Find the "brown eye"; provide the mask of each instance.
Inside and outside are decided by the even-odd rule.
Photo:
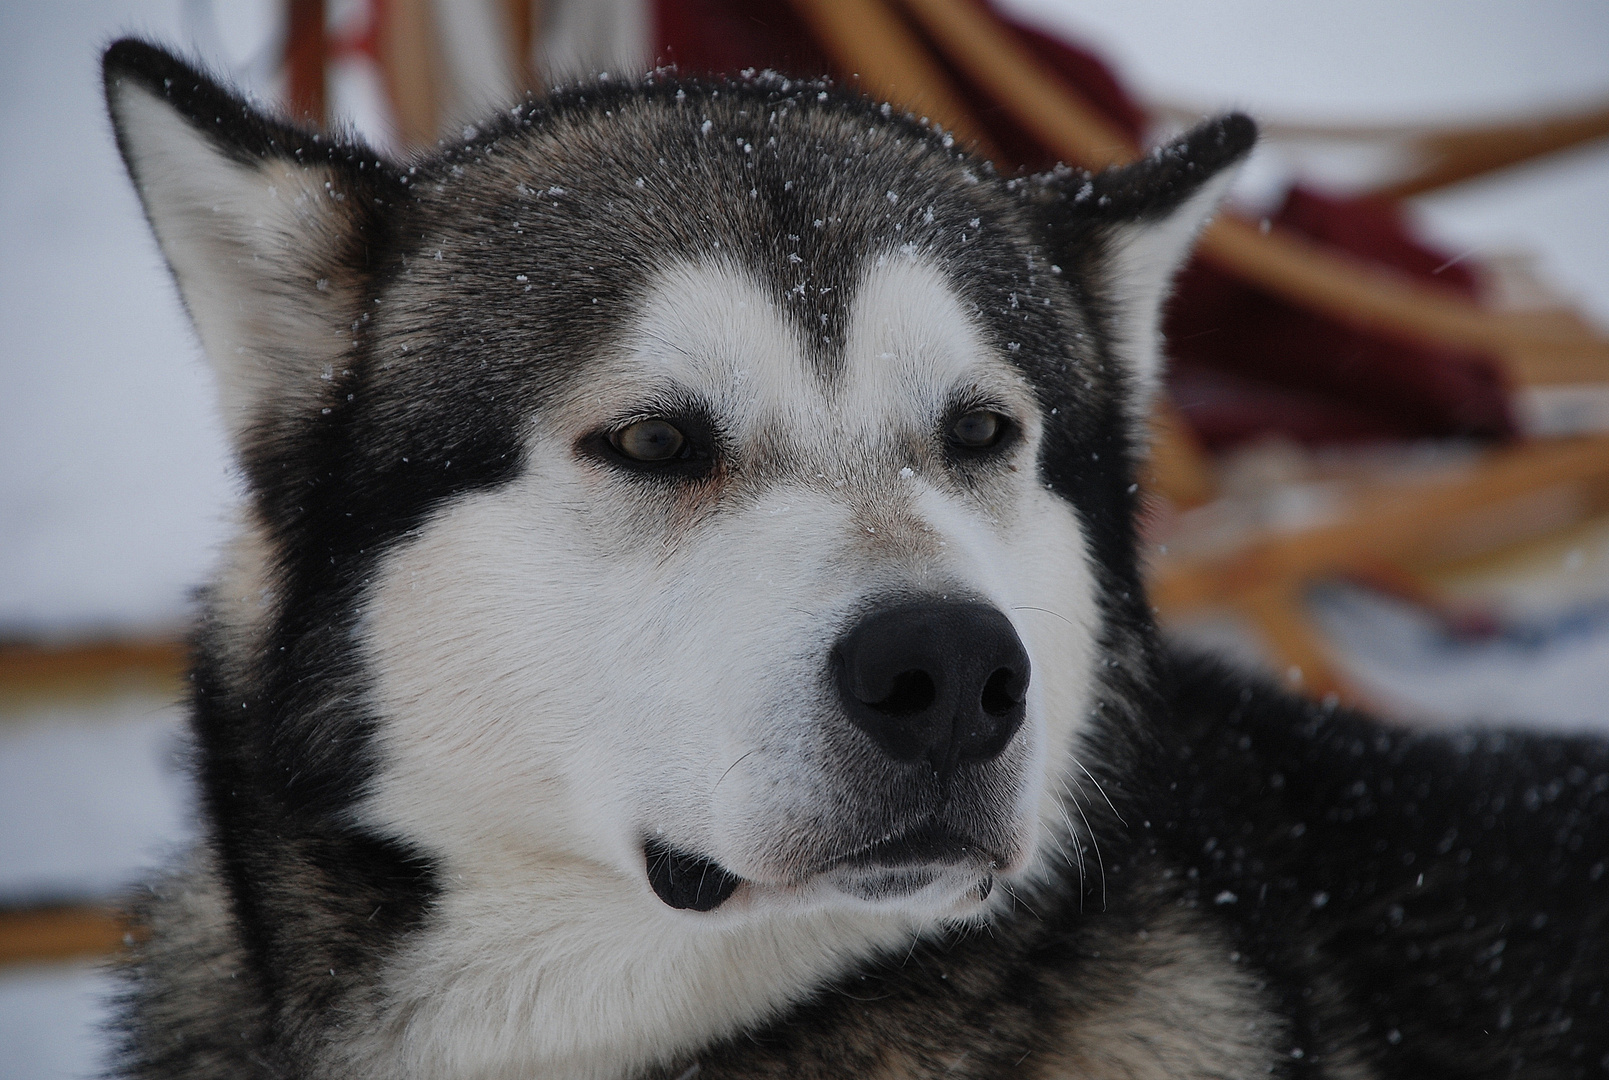
[[[961,415],[953,424],[950,431],[950,439],[955,445],[968,449],[986,449],[998,443],[1005,431],[1006,422],[1000,414],[986,410],[976,410]]]
[[[614,448],[627,458],[643,463],[658,463],[676,460],[681,454],[686,443],[686,439],[682,431],[668,421],[657,419],[648,419],[631,424],[610,434],[609,439]]]

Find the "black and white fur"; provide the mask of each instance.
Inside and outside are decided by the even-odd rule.
[[[782,80],[597,82],[519,105],[407,167],[269,118],[188,65],[147,44],[123,40],[106,53],[106,89],[120,145],[215,373],[250,500],[195,634],[193,712],[207,836],[189,863],[151,886],[139,905],[149,932],[130,965],[121,1074],[145,1078],[1318,1077],[1586,1076],[1609,1068],[1604,936],[1609,757],[1601,743],[1483,734],[1448,742],[1307,704],[1160,649],[1140,584],[1133,524],[1139,434],[1161,363],[1157,322],[1171,277],[1255,134],[1243,116],[1212,121],[1127,168],[1002,180],[940,133],[820,85]],[[911,721],[855,682],[856,665],[903,646],[933,650],[937,684],[996,646],[1009,683],[978,729]],[[686,440],[674,461],[646,463],[620,450],[621,433],[642,422],[670,423]],[[995,437],[974,447],[954,434],[981,414]]]

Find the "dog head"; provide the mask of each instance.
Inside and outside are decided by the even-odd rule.
[[[1002,180],[927,127],[808,82],[603,82],[523,104],[407,167],[269,119],[165,53],[127,41],[108,54],[108,91],[121,147],[215,373],[250,496],[245,536],[213,602],[250,644],[229,662],[259,689],[251,711],[276,806],[406,841],[459,876],[519,874],[586,883],[677,919],[722,919],[757,911],[895,911],[921,920],[980,912],[994,880],[1025,881],[1060,857],[1079,737],[1115,669],[1138,663],[1146,621],[1131,538],[1137,434],[1159,374],[1157,319],[1173,273],[1255,134],[1244,117],[1223,117],[1127,168]]]

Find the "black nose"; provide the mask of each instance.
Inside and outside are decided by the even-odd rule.
[[[833,656],[839,690],[848,715],[889,757],[906,763],[926,759],[939,774],[948,775],[961,765],[989,760],[1002,751],[1023,720],[1030,669],[1028,657],[1010,621],[997,608],[977,603],[934,601],[882,610],[864,619],[836,645]]]

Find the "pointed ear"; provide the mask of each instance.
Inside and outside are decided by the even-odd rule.
[[[220,385],[225,418],[238,450],[258,431],[318,403],[331,391],[331,376],[353,345],[372,255],[391,205],[407,196],[399,172],[361,144],[331,140],[267,117],[190,65],[147,43],[125,38],[109,47],[103,59],[105,90],[119,148]]]
[[[1076,269],[1111,337],[1115,353],[1128,370],[1132,387],[1131,414],[1138,422],[1146,419],[1161,379],[1163,362],[1160,322],[1174,278],[1256,140],[1256,125],[1238,112],[1206,121],[1175,141],[1155,148],[1139,160],[1092,175],[1065,169],[1040,177],[1052,246],[1063,264]]]

